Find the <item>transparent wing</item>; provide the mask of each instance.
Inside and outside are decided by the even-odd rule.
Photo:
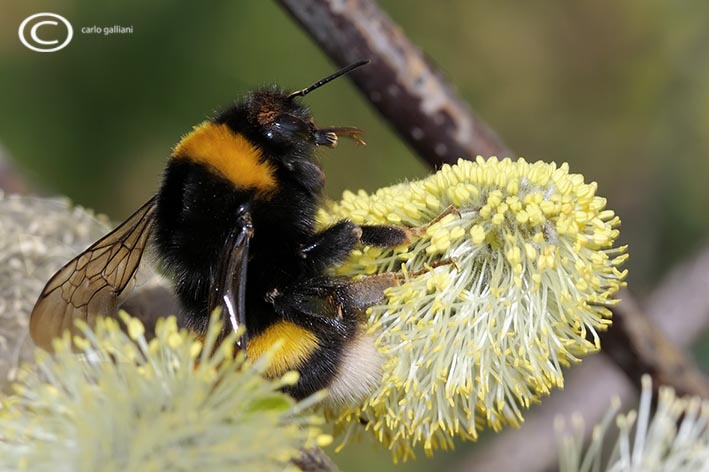
[[[30,321],[30,334],[37,345],[47,350],[51,350],[51,341],[68,330],[75,331],[74,320],[81,319],[92,325],[97,316],[116,316],[120,296],[131,281],[139,265],[153,227],[156,197],[153,197],[119,226],[62,267],[47,283],[32,311]]]
[[[233,228],[225,244],[222,257],[217,261],[216,274],[216,280],[213,281],[208,302],[208,308],[210,312],[218,307],[222,307],[222,316],[225,322],[223,328],[225,335],[230,327],[234,332],[246,327],[246,310],[245,306],[247,275],[249,252],[249,244],[253,234],[253,228],[250,211],[249,203],[247,202],[239,208],[238,224]],[[238,346],[244,348],[247,340],[247,333],[243,332],[237,344]]]

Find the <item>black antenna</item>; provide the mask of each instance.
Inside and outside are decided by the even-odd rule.
[[[299,96],[303,96],[322,86],[343,75],[348,73],[353,70],[369,63],[369,60],[363,60],[351,64],[326,77],[303,89],[293,92],[287,96],[289,98],[293,98]]]

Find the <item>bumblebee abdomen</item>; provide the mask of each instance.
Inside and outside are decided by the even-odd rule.
[[[255,359],[267,354],[272,355],[266,374],[271,377],[276,377],[282,375],[291,370],[299,370],[319,347],[319,340],[315,333],[290,321],[282,320],[271,324],[259,334],[250,337],[247,344],[247,353],[250,358]]]
[[[272,323],[257,334],[249,338],[247,346],[247,353],[250,358],[256,359],[273,350],[271,359],[266,375],[276,377],[290,371],[298,371],[300,375],[299,383],[287,388],[288,393],[297,398],[302,398],[316,391],[329,387],[335,383],[340,367],[343,363],[346,346],[353,337],[356,327],[352,320],[328,320],[318,317],[308,318],[303,317],[292,320],[281,319]]]
[[[374,346],[374,339],[365,333],[365,328],[348,321],[338,329],[316,323],[306,327],[293,322],[284,320],[272,324],[259,334],[250,338],[247,345],[247,353],[250,358],[256,359],[268,352],[272,355],[266,375],[272,377],[278,377],[289,371],[297,371],[301,374],[298,383],[285,389],[291,395],[296,398],[302,398],[326,387],[329,391],[329,402],[343,404],[351,404],[360,400],[374,389],[381,379],[381,370],[382,358]],[[341,324],[342,320],[329,320]]]

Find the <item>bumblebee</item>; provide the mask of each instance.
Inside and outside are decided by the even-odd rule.
[[[52,339],[73,328],[75,318],[93,322],[97,316],[116,316],[147,247],[153,247],[159,263],[172,280],[185,326],[203,335],[212,310],[222,307],[223,336],[245,325],[245,333],[236,344],[251,358],[259,358],[279,340],[284,340],[266,375],[277,376],[293,369],[301,372],[299,382],[288,390],[297,399],[328,387],[332,401],[348,402],[363,397],[378,379],[379,358],[371,340],[365,333],[361,315],[367,307],[382,300],[382,290],[396,282],[389,276],[372,277],[359,281],[328,275],[331,268],[344,260],[357,244],[396,246],[408,241],[407,229],[390,226],[359,226],[345,219],[319,232],[315,230],[315,213],[323,195],[324,175],[314,157],[316,147],[335,147],[341,135],[360,141],[361,129],[349,127],[318,128],[299,98],[368,62],[360,60],[305,88],[290,92],[274,86],[256,90],[184,136],[170,155],[159,191],[123,223],[64,266],[49,280],[32,311],[29,330],[35,343],[49,351]]]

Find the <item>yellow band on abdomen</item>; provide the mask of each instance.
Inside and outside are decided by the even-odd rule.
[[[267,376],[271,377],[280,376],[291,370],[296,370],[301,367],[318,347],[318,339],[314,333],[289,321],[279,321],[270,326],[263,332],[249,339],[247,345],[247,354],[250,359],[255,360],[271,350],[279,340],[283,343],[280,348],[274,352],[271,362],[266,372]]]

